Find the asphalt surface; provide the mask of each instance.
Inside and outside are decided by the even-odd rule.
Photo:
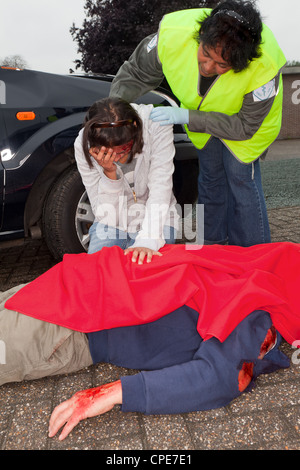
[[[210,411],[158,416],[145,416],[138,413],[122,413],[118,407],[104,415],[83,421],[73,431],[67,439],[61,442],[56,437],[51,439],[47,436],[49,418],[54,407],[79,390],[96,386],[118,379],[120,375],[131,374],[136,372],[107,364],[93,365],[77,373],[38,380],[5,385],[0,388],[0,450],[106,450],[105,459],[116,458],[121,450],[129,450],[128,457],[139,451],[149,451],[152,456],[164,451],[172,455],[183,451],[186,455],[185,464],[190,464],[188,454],[195,455],[197,450],[300,450],[300,359],[298,354],[298,361],[291,361],[291,368],[258,378],[255,390],[235,400],[228,406]],[[300,242],[300,192],[299,187],[300,141],[279,141],[272,145],[268,158],[261,164],[273,242],[282,241]],[[56,263],[42,240],[21,240],[0,243],[0,290],[4,291],[16,285],[31,281]],[[295,359],[295,349],[283,341],[282,350],[290,357]],[[147,463],[156,464],[155,459]]]

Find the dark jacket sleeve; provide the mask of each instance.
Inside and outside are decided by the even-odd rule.
[[[281,367],[288,367],[288,359],[278,350],[279,342],[279,336],[277,332],[277,344],[262,360],[257,359],[259,355],[261,346],[271,325],[270,315],[265,312],[257,311],[245,318],[222,344],[215,337],[201,343],[192,360],[185,363],[154,371],[145,371],[133,376],[122,377],[123,402],[122,411],[135,411],[147,414],[169,414],[211,409],[227,405],[236,397],[240,395],[238,377],[244,362],[253,362],[254,366],[253,380],[261,373],[271,372]]]

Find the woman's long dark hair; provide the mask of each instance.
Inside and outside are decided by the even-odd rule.
[[[260,57],[261,53],[260,49],[262,28],[262,22],[260,14],[256,8],[254,1],[226,0],[220,3],[204,20],[199,22],[200,26],[200,31],[195,37],[199,44],[201,42],[204,47],[211,47],[215,49],[221,46],[221,54],[223,59],[226,60],[235,72],[239,72],[245,69],[253,59]]]
[[[110,148],[128,143],[133,139],[133,146],[130,154],[127,163],[131,161],[136,153],[141,153],[144,144],[143,139],[143,124],[141,119],[135,109],[127,102],[119,98],[112,97],[102,99],[94,103],[89,109],[86,115],[84,123],[83,142],[83,149],[85,157],[90,167],[92,167],[91,157],[89,153],[89,148],[94,147],[105,147]],[[111,123],[115,125],[106,126]],[[123,124],[118,121],[125,121]],[[105,127],[101,127],[102,123]]]

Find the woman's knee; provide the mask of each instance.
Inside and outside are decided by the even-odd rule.
[[[89,232],[90,240],[88,251],[89,254],[91,254],[101,250],[103,247],[107,247],[118,246],[124,249],[126,248],[128,234],[114,227],[112,227],[96,222],[91,227]]]

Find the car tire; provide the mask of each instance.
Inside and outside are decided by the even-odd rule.
[[[43,234],[48,247],[55,259],[61,260],[64,254],[69,253],[79,253],[87,251],[89,241],[88,232],[89,228],[92,224],[94,218],[88,198],[76,165],[74,165],[69,168],[56,180],[48,194],[44,207],[43,214]]]

